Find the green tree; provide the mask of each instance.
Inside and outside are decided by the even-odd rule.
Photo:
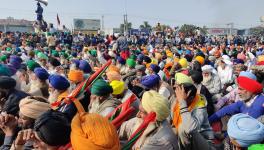
[[[144,29],[151,30],[152,28],[152,26],[146,21],[144,21],[142,25],[139,26],[140,29]]]
[[[202,35],[204,35],[208,34],[208,30],[206,26],[201,27],[203,28],[199,28],[200,31]]]
[[[254,35],[255,36],[264,36],[264,28],[260,26],[258,27],[250,28],[250,34]]]
[[[191,36],[195,35],[195,33],[198,28],[194,25],[191,25],[185,24],[181,26],[179,32],[181,32],[186,36]]]

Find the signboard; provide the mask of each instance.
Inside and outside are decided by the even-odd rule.
[[[150,31],[146,29],[141,29],[143,30],[137,29],[131,29],[129,33],[131,34],[129,35],[149,35],[150,33]]]
[[[210,28],[212,29],[208,29],[208,33],[211,35],[224,35],[228,33],[226,33],[227,29],[221,28]]]
[[[100,30],[101,24],[100,25],[100,20],[98,19],[74,19],[73,21],[74,25],[74,29],[77,30]]]
[[[131,29],[130,31],[130,35],[140,35],[140,31],[137,29]]]

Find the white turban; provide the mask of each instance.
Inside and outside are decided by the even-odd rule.
[[[210,65],[205,65],[202,67],[202,71],[205,72],[212,72],[214,68]]]

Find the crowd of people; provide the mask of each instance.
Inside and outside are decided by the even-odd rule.
[[[264,150],[264,97],[263,93],[264,77],[264,42],[261,37],[219,36],[203,36],[199,35],[187,36],[173,32],[156,32],[150,35],[109,35],[105,36],[99,35],[73,34],[69,32],[58,32],[52,29],[48,33],[26,33],[12,32],[0,33],[0,126],[1,130],[0,135],[1,150],[37,149],[42,150],[131,150],[256,150]],[[85,85],[89,79],[89,84],[87,90],[76,90]],[[95,79],[95,73],[99,73]]]

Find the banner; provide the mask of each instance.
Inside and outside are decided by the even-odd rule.
[[[46,7],[48,4],[48,0],[34,0],[37,1],[45,5]]]
[[[101,25],[100,22],[101,24],[100,20],[96,19],[74,19],[73,21],[74,25],[74,29],[77,30],[91,30],[96,31],[100,30]]]

